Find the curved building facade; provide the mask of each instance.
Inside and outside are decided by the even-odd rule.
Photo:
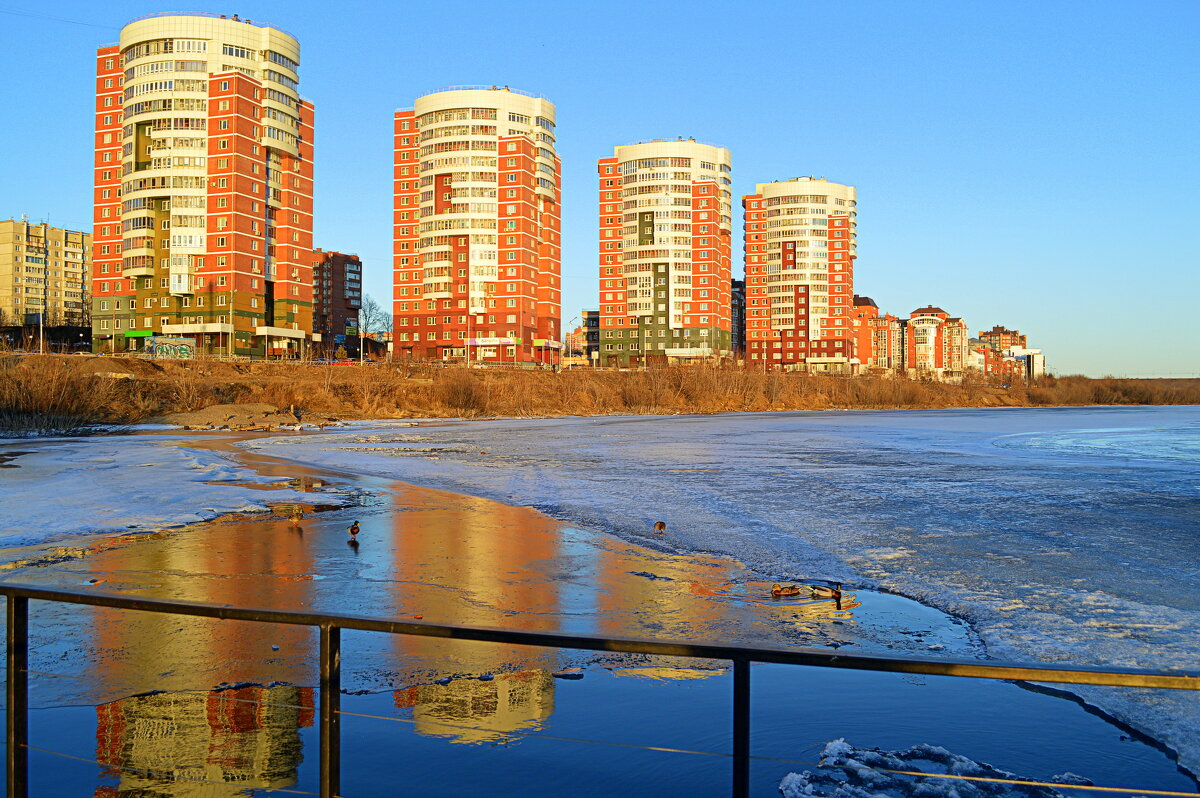
[[[856,188],[812,177],[801,177],[790,180],[756,185],[756,193],[744,196],[746,287],[746,354],[748,361],[773,366],[804,367],[808,370],[846,372],[858,370],[854,321],[854,273],[856,230]]]
[[[296,355],[303,351],[312,327],[311,271],[313,107],[299,96],[299,43],[283,31],[234,16],[186,14],[154,15],[131,22],[122,29],[119,44],[98,50],[97,75],[93,329],[99,350],[143,349],[147,340],[160,336],[191,339],[196,351],[237,355]]]
[[[600,298],[599,360],[602,365],[624,365],[731,356],[731,166],[729,150],[689,139],[653,141],[615,147],[614,157],[599,160]]]
[[[412,107],[395,113],[393,341],[396,356],[419,359],[557,363],[560,341],[561,303],[561,163],[555,148],[555,107],[548,99],[503,87],[459,87],[425,94]]]

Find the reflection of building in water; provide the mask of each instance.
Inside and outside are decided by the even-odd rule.
[[[728,566],[718,561],[689,557],[656,556],[643,562],[631,560],[629,551],[616,551],[600,548],[597,566],[597,633],[608,636],[623,636],[725,641],[727,636],[720,627],[738,621],[742,616],[724,594],[713,591],[706,597],[692,585],[726,585],[730,578]],[[644,574],[667,578],[647,578]]]
[[[430,491],[399,488],[395,491],[394,534],[394,608],[397,613],[421,614],[428,620],[471,626],[486,626],[544,631],[558,629],[559,587],[550,571],[558,550],[557,523],[532,509],[508,506],[475,497],[453,496],[453,501],[425,512],[411,512],[412,507],[429,507]],[[398,635],[394,637],[400,654],[415,659],[405,664],[440,672],[484,673],[495,669],[512,671],[513,667],[554,669],[555,653],[547,649],[484,643],[459,642]]]
[[[294,784],[302,753],[299,729],[313,724],[313,689],[287,686],[249,687],[206,693],[163,693],[132,697],[97,707],[97,760],[119,779],[118,787],[99,788],[94,795],[151,798],[174,796],[235,796],[250,788],[277,789]]]
[[[445,685],[433,684],[418,685],[394,693],[396,707],[412,710],[416,731],[423,735],[445,737],[459,743],[479,743],[500,741],[513,733],[526,733],[540,728],[554,710],[554,679],[546,670],[530,670],[514,673],[498,674],[493,680],[459,679]]]
[[[221,796],[242,794],[246,788],[293,784],[300,757],[299,727],[312,725],[312,691],[289,687],[253,687],[209,693],[213,684],[273,680],[301,683],[314,679],[308,653],[313,650],[313,632],[304,627],[224,621],[98,608],[92,616],[98,690],[105,695],[124,695],[158,688],[167,692],[124,699],[98,707],[97,759],[120,777],[119,786],[107,795],[144,796]],[[171,545],[129,546],[105,554],[105,567],[116,573],[170,573],[169,587],[143,588],[138,594],[242,606],[302,607],[311,605],[313,558],[302,537],[288,530],[280,518],[266,542],[257,543],[263,521],[248,521],[243,529],[223,526],[219,535],[200,531]],[[286,659],[272,660],[268,643],[293,655]],[[224,786],[198,783],[196,779],[215,781]]]
[[[94,650],[114,655],[97,657],[96,676],[100,693],[109,697],[156,690],[206,689],[221,683],[284,681],[292,683],[311,683],[313,670],[299,652],[313,651],[316,634],[306,627],[180,617],[167,614],[97,609],[93,616]],[[262,521],[247,520],[244,527],[222,526],[220,534],[199,533],[177,543],[146,546],[129,546],[109,552],[104,560],[113,573],[177,575],[162,586],[139,589],[139,595],[241,606],[291,608],[312,606],[312,554],[304,539],[279,518],[267,537],[262,534]],[[268,642],[294,655],[286,662],[264,663]]]
[[[560,588],[553,576],[553,563],[560,550],[557,523],[535,511],[465,496],[431,507],[431,497],[450,496],[398,486],[394,494],[398,510],[394,514],[394,607],[398,613],[422,614],[425,619],[454,624],[551,631],[558,628]],[[396,635],[393,641],[409,672],[444,674],[496,672],[493,681],[458,679],[446,685],[422,684],[396,693],[397,707],[411,708],[419,733],[451,737],[462,742],[479,742],[538,727],[553,711],[555,684],[549,673],[557,667],[557,653],[550,649]],[[411,512],[412,507],[430,508],[423,512]],[[469,727],[460,729],[442,723]]]

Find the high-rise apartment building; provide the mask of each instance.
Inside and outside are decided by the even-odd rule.
[[[790,180],[756,185],[756,193],[744,196],[745,222],[745,255],[747,294],[747,362],[775,366],[803,367],[811,371],[853,371],[856,338],[852,321],[856,243],[856,188],[812,177],[801,177]]]
[[[615,147],[613,157],[599,160],[599,212],[600,365],[626,365],[731,356],[731,163],[729,150],[688,139],[659,140]]]
[[[745,358],[745,311],[746,303],[745,280],[731,280],[731,347],[735,358]]]
[[[97,76],[93,293],[93,336],[99,350],[140,349],[139,340],[158,335],[193,337],[198,352],[244,355],[294,355],[304,350],[312,328],[311,252],[313,149],[313,106],[299,97],[299,43],[281,30],[233,16],[189,13],[154,15],[133,21],[122,28],[119,44],[97,50]]]
[[[91,256],[91,233],[53,227],[46,223],[32,223],[22,220],[0,220],[0,327],[42,323],[49,326],[66,325],[84,326],[87,317],[86,304]]]
[[[561,300],[561,163],[555,148],[555,107],[548,99],[503,87],[456,87],[419,96],[413,108],[397,111],[394,120],[394,354],[399,358],[555,363],[560,348]]]
[[[359,322],[359,312],[362,306],[362,264],[358,255],[314,249],[311,256],[313,287],[313,340],[332,354],[340,344],[347,344],[356,351],[358,346],[357,333]],[[347,339],[347,328],[354,329],[353,340]]]

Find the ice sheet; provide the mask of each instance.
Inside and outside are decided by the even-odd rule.
[[[0,473],[0,547],[7,548],[48,543],[103,533],[160,529],[208,520],[224,514],[268,512],[266,503],[311,503],[315,496],[286,488],[265,492],[252,487],[270,482],[215,451],[188,448],[189,437],[173,435],[122,435],[102,437],[0,441],[0,453],[27,452],[6,462]],[[344,503],[335,493],[321,496],[322,504]]]
[[[252,442],[264,453],[537,507],[559,518],[600,528],[650,546],[732,555],[770,579],[823,578],[893,590],[970,621],[994,658],[1102,666],[1200,670],[1200,479],[1200,410],[1194,406],[804,413],[481,421],[359,427],[303,437]],[[1173,747],[1193,772],[1200,770],[1200,710],[1193,694],[1078,688],[1087,700]],[[667,522],[667,534],[659,537],[651,529],[656,519]]]

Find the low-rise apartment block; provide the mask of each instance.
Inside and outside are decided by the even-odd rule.
[[[915,309],[904,323],[903,369],[911,376],[932,376],[941,378],[962,373],[967,366],[968,361],[969,341],[966,324],[963,319],[951,316],[943,309],[932,305]]]

